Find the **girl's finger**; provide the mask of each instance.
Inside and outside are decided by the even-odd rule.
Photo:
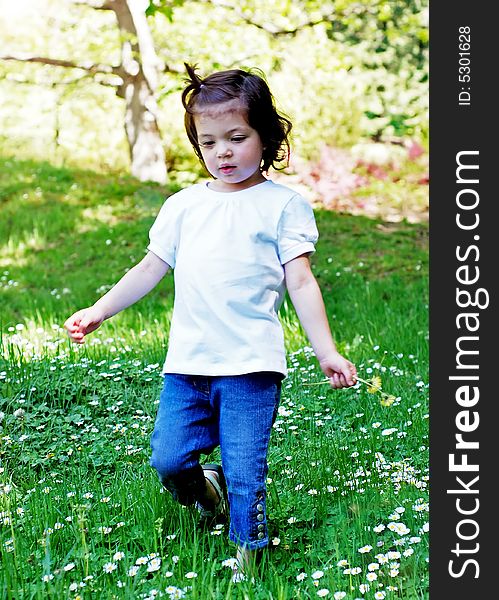
[[[64,327],[69,331],[76,331],[78,328],[81,321],[81,318],[77,316],[73,315],[64,323]]]
[[[354,385],[354,381],[355,377],[353,369],[346,369],[342,374],[345,380],[345,384],[346,386],[350,386]]]
[[[338,373],[334,372],[330,379],[331,385],[331,386],[336,389],[341,386],[339,378]]]
[[[79,324],[79,330],[86,333],[90,326],[92,322],[91,318],[86,317],[81,320]]]
[[[356,381],[357,375],[356,367],[351,363],[349,363],[349,372],[345,373],[345,376],[347,380],[348,385],[351,386],[355,385]]]

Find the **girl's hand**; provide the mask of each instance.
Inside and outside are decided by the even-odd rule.
[[[357,372],[354,364],[349,361],[337,352],[332,352],[321,360],[320,361],[320,365],[323,372],[330,380],[331,388],[338,389],[355,385],[356,381]]]
[[[69,336],[72,341],[80,344],[84,343],[84,337],[99,327],[105,319],[105,314],[99,309],[94,306],[78,311],[68,318],[64,324]]]

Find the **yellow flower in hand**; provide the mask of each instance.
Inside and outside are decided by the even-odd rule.
[[[381,377],[375,376],[368,380],[363,379],[356,374],[355,378],[358,382],[362,383],[367,386],[367,392],[371,394],[380,394],[380,405],[384,407],[389,407],[393,405],[397,398],[393,395],[390,395],[382,390],[382,382]],[[314,383],[307,383],[303,385],[321,385],[329,383],[329,379],[327,379],[322,381]]]
[[[396,399],[396,397],[392,395],[384,395],[380,400],[380,404],[384,407],[388,407],[392,405]]]
[[[380,377],[375,375],[372,379],[368,380],[368,385],[367,389],[368,393],[375,394],[381,391],[382,387],[382,382]]]

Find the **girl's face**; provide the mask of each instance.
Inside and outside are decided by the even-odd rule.
[[[259,133],[249,125],[245,118],[243,109],[239,101],[235,100],[218,104],[210,105],[204,108],[194,116],[194,122],[196,127],[198,142],[205,165],[215,181],[210,183],[210,187],[216,191],[225,192],[231,192],[245,189],[266,180],[260,170],[263,148]]]

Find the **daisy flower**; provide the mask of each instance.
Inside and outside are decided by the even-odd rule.
[[[147,567],[147,572],[153,572],[158,570],[161,566],[161,559],[159,558],[153,558],[149,563]]]
[[[185,577],[188,579],[192,579],[197,577],[199,575],[195,572],[191,572],[193,571],[186,573]]]

